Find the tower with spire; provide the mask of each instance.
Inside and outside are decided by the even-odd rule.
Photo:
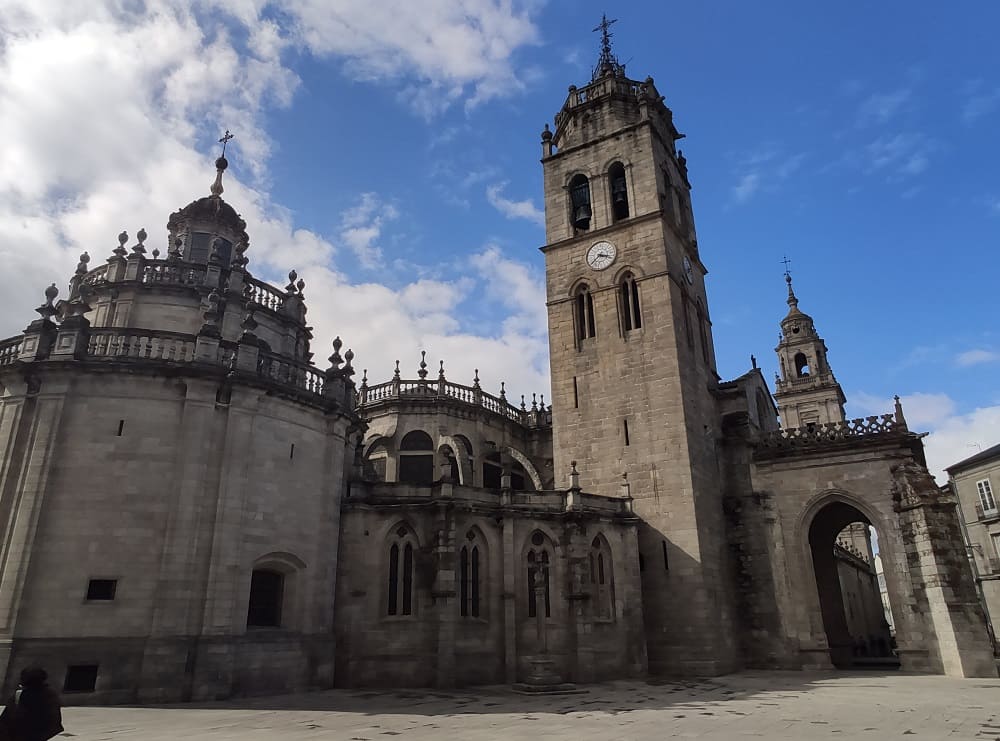
[[[782,425],[785,429],[845,421],[844,405],[846,401],[843,391],[829,364],[826,344],[817,332],[812,317],[800,310],[793,288],[791,274],[786,270],[788,312],[781,322],[781,334],[776,350],[780,371],[776,379],[776,389],[774,396],[778,405]]]

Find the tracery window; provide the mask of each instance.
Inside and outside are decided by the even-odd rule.
[[[480,546],[479,539],[475,530],[470,530],[466,536],[467,543],[462,546],[459,556],[460,610],[461,617],[481,617],[481,603],[484,548]]]
[[[585,284],[578,287],[575,294],[574,305],[575,324],[578,342],[596,336],[596,325],[594,313],[593,297],[588,286]]]
[[[388,589],[386,614],[391,615],[413,615],[413,598],[414,542],[412,533],[406,525],[400,525],[394,532],[388,555]]]
[[[626,273],[622,278],[619,288],[619,297],[623,328],[627,331],[641,328],[642,323],[639,299],[638,285],[632,273]]]
[[[550,553],[547,540],[541,532],[537,531],[531,535],[532,548],[527,554],[526,582],[527,586],[528,612],[528,617],[536,617],[539,609],[536,585],[541,579],[545,617],[551,617],[550,586]]]
[[[599,535],[592,541],[589,557],[593,612],[599,619],[611,619],[615,618],[614,609],[613,574],[612,559],[610,549],[605,539]]]

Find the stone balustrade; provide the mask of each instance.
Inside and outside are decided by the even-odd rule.
[[[87,343],[86,356],[91,359],[109,359],[132,358],[169,361],[185,363],[193,362],[196,340],[194,336],[179,333],[117,328],[99,328],[90,330]]]
[[[145,260],[141,277],[141,283],[146,284],[196,286],[205,283],[206,269],[203,265],[158,259],[158,260]]]
[[[178,332],[111,327],[95,328],[78,329],[80,336],[80,351],[60,357],[22,358],[24,335],[0,341],[0,367],[13,365],[17,362],[43,363],[49,360],[72,360],[76,362],[103,362],[157,364],[181,364],[204,368],[209,367],[230,371],[238,368],[237,357],[242,352],[251,353],[250,375],[299,395],[321,399],[328,396],[327,373],[311,365],[273,353],[260,350],[256,345],[245,347],[236,342],[214,339],[207,355],[202,351],[202,337]],[[344,390],[348,397],[335,400],[353,409],[357,402],[352,383],[345,383]]]
[[[11,338],[0,341],[0,366],[13,364],[17,359],[21,350],[23,340],[21,336]]]
[[[371,386],[363,385],[358,389],[359,407],[363,408],[388,401],[399,401],[424,398],[429,400],[440,399],[481,408],[492,413],[529,427],[551,426],[551,412],[546,409],[519,409],[503,399],[488,393],[477,387],[467,386],[444,380],[411,380],[395,379],[391,381]]]
[[[771,449],[789,449],[820,446],[867,438],[872,439],[889,436],[898,436],[909,433],[905,423],[892,414],[882,414],[836,422],[809,425],[797,428],[788,428],[771,431],[762,435],[758,443],[760,448]]]
[[[282,308],[285,300],[285,294],[276,288],[265,282],[254,278],[249,278],[247,284],[250,289],[248,298],[252,302],[266,309],[277,312]]]

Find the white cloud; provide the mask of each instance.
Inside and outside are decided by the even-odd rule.
[[[361,194],[358,204],[345,212],[342,216],[340,237],[357,257],[361,265],[368,270],[382,267],[384,263],[382,249],[377,245],[377,241],[381,236],[385,222],[394,221],[398,216],[398,211],[393,205],[385,203],[375,194],[370,192]]]
[[[515,201],[506,198],[501,194],[507,183],[499,183],[487,187],[486,194],[488,202],[508,219],[525,219],[540,226],[544,226],[544,212],[535,206],[530,199]]]
[[[857,117],[859,125],[885,124],[903,109],[910,100],[912,92],[909,88],[903,88],[884,93],[875,93],[866,98],[859,106]]]
[[[939,148],[937,143],[923,134],[916,132],[901,132],[896,134],[880,136],[867,145],[865,166],[869,173],[882,172],[887,173],[890,180],[898,180],[918,175],[928,168],[930,155]]]
[[[964,86],[963,93],[965,97],[961,109],[961,116],[964,123],[970,126],[1000,108],[1000,87],[989,89],[983,89],[983,84],[981,80],[975,80]]]
[[[270,142],[261,113],[291,102],[300,80],[281,54],[308,37],[322,54],[339,55],[353,74],[426,91],[437,86],[476,102],[517,89],[511,58],[518,47],[535,39],[528,14],[504,2],[412,3],[395,0],[365,5],[349,2],[296,5],[258,0],[236,2],[147,0],[143,5],[109,0],[70,4],[55,0],[6,0],[0,22],[4,37],[0,52],[0,232],[0,290],[6,310],[0,314],[0,338],[19,332],[32,318],[48,283],[66,284],[81,252],[88,249],[94,267],[110,254],[120,230],[148,229],[148,247],[167,251],[164,225],[171,211],[209,192],[218,135],[228,125],[238,136],[230,145],[234,165],[225,177],[225,197],[248,222],[250,267],[256,275],[282,283],[287,270],[295,267],[304,280],[317,364],[323,366],[336,333],[357,353],[355,364],[387,379],[397,356],[415,370],[421,348],[449,362],[455,379],[470,382],[477,364],[485,387],[496,391],[502,378],[519,390],[545,390],[548,382],[544,323],[527,332],[517,309],[497,301],[493,331],[463,326],[468,301],[489,291],[471,265],[461,266],[471,276],[439,280],[413,278],[399,287],[352,282],[335,262],[338,245],[371,262],[380,260],[379,241],[396,209],[374,194],[365,195],[343,216],[334,238],[297,227],[290,211],[273,202],[266,190]],[[354,34],[327,34],[334,23],[349,24]],[[238,176],[249,171],[252,183]]]
[[[955,362],[961,367],[966,367],[974,365],[990,363],[1000,360],[1000,352],[980,348],[966,351],[958,355]]]
[[[760,186],[760,175],[757,173],[749,173],[742,176],[737,184],[733,188],[733,196],[737,203],[743,203],[747,201],[756,193]]]
[[[901,400],[909,429],[918,432],[930,432],[923,441],[929,469],[941,485],[948,480],[944,468],[975,454],[977,445],[985,448],[1000,442],[1000,405],[982,407],[965,414],[956,413],[956,404],[948,395],[937,393],[916,393],[903,396]],[[889,413],[893,408],[893,400],[861,392],[849,395],[850,405],[855,412],[864,415]]]

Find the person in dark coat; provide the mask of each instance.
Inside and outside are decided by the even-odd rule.
[[[8,700],[0,718],[0,741],[47,741],[63,731],[59,698],[57,694],[47,683],[47,673],[41,667],[28,667],[21,671],[19,687]]]

